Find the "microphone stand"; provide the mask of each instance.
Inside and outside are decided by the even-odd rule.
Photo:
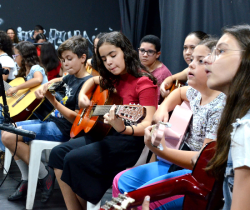
[[[16,134],[16,145],[14,153],[12,157],[11,164],[13,160],[16,153],[17,148],[18,136],[18,135],[30,137],[28,138],[35,138],[36,134],[35,132],[31,131],[24,130],[20,129],[17,128],[12,125],[10,116],[9,112],[9,108],[7,104],[6,96],[5,91],[3,79],[2,75],[8,75],[10,71],[3,68],[2,67],[1,62],[0,64],[0,96],[2,96],[3,102],[2,108],[3,106],[4,119],[3,124],[0,124],[0,130],[2,130],[10,132]],[[6,179],[9,173],[9,169],[5,177],[1,183],[0,184],[0,188]],[[4,169],[5,171],[5,168]]]
[[[36,137],[36,133],[32,131],[29,131],[21,129],[16,128],[12,125],[10,116],[9,111],[9,106],[8,108],[6,97],[4,85],[2,75],[5,74],[5,75],[9,74],[9,70],[3,69],[1,63],[0,64],[0,95],[2,96],[3,102],[4,104],[2,105],[4,114],[4,120],[3,124],[0,124],[0,130],[2,130],[10,132],[18,135],[25,136],[30,138],[34,138]]]

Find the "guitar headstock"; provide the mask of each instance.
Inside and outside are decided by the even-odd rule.
[[[128,124],[136,124],[144,119],[146,115],[146,108],[140,105],[135,105],[135,104],[133,105],[122,105],[118,106],[118,107],[116,111],[116,115],[121,118],[125,120]]]
[[[63,81],[59,81],[59,82],[52,83],[48,88],[48,91],[52,93],[53,94],[55,94],[55,92],[59,92],[64,91],[63,88],[65,83]]]
[[[132,203],[135,201],[133,198],[129,197],[125,194],[119,194],[117,198],[112,197],[112,200],[111,201],[107,201],[106,200],[105,205],[101,206],[100,210],[110,210],[112,209],[123,210],[127,209],[130,205]]]

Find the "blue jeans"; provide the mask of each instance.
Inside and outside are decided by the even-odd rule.
[[[141,188],[151,184],[156,183],[160,181],[165,181],[172,178],[187,174],[192,172],[191,170],[185,169],[168,173],[168,171],[171,165],[162,161],[156,161],[158,162],[154,162],[136,167],[131,169],[127,171],[122,174],[118,181],[118,187],[120,192],[122,193],[126,192],[130,192],[139,188]],[[173,199],[170,201],[163,200],[161,201],[157,201],[150,204],[150,209],[165,210],[181,210],[182,208],[184,197],[179,197],[181,198]]]
[[[25,120],[27,121],[16,122],[17,126],[21,126],[23,128],[21,129],[32,131],[36,133],[36,137],[34,138],[40,140],[54,141],[65,142],[69,140],[69,138],[64,136],[55,123],[47,120],[46,121],[36,120]],[[28,138],[29,137],[23,137],[23,141],[26,142],[28,142],[35,139]]]

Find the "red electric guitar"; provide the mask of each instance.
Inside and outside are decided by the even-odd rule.
[[[146,114],[146,108],[142,106],[138,105],[117,105],[118,104],[122,104],[122,99],[116,94],[112,92],[107,90],[101,91],[100,86],[97,86],[95,91],[94,91],[92,96],[90,97],[91,101],[91,105],[87,108],[80,110],[72,126],[70,134],[71,138],[77,136],[82,130],[86,133],[91,132],[91,134],[100,139],[106,135],[112,127],[108,124],[104,124],[104,119],[102,116],[109,112],[113,104],[117,104],[116,110],[116,116],[120,117],[131,124],[135,124],[145,118]]]
[[[221,209],[223,204],[222,197],[223,199],[222,188],[222,180],[215,180],[215,178],[207,174],[204,169],[207,165],[209,161],[214,155],[216,142],[214,141],[205,146],[200,154],[198,159],[191,174],[184,175],[165,181],[152,185],[141,188],[123,195],[119,195],[118,198],[112,198],[112,201],[106,202],[106,204],[100,208],[102,210],[117,209],[121,210],[123,209],[127,209],[141,205],[143,201],[145,196],[150,195],[150,202],[152,202],[176,195],[185,195],[183,206],[183,210],[216,210]]]

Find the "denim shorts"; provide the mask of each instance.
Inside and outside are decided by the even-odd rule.
[[[28,142],[35,139],[39,140],[56,141],[61,142],[65,142],[69,140],[70,139],[62,134],[62,133],[55,123],[47,120],[46,121],[36,120],[27,120],[25,121],[17,122],[16,125],[22,127],[22,129],[32,131],[36,133],[36,137],[33,139],[27,137],[23,137],[23,141],[26,142]]]

